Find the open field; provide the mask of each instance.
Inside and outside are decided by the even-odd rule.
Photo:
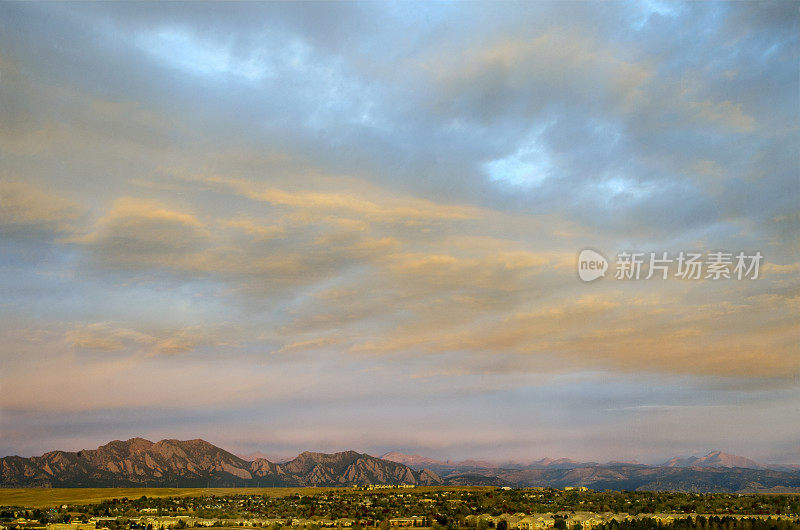
[[[245,495],[267,495],[273,497],[281,497],[299,493],[306,495],[343,490],[353,493],[372,493],[367,491],[361,492],[348,488],[318,487],[294,487],[290,488],[7,488],[0,488],[0,506],[21,506],[31,508],[41,508],[59,506],[63,504],[92,504],[115,498],[119,499],[124,498],[136,499],[142,496],[153,497],[179,497]],[[470,486],[459,487],[430,486],[414,488],[418,492],[442,490],[455,491],[477,491],[486,488]]]
[[[25,488],[23,489],[0,489],[0,505],[5,506],[45,507],[58,506],[64,504],[90,504],[116,498],[138,498],[142,496],[153,497],[185,497],[219,495],[250,494],[277,496],[284,496],[302,492],[309,494],[332,490],[337,488]]]

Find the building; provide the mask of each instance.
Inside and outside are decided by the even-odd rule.
[[[46,526],[47,530],[95,530],[96,526],[94,522],[90,523],[51,523]]]
[[[523,517],[518,524],[518,530],[539,530],[551,528],[555,525],[555,520],[552,516],[544,514],[546,515],[538,515],[534,516],[532,515]]]

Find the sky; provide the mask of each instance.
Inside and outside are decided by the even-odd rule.
[[[531,461],[542,457],[653,462],[720,449],[768,463],[800,463],[800,67],[800,2],[648,2],[491,2],[108,3],[4,2],[0,12],[0,456],[97,447],[114,439],[202,438],[240,455],[259,451],[277,460],[312,451],[408,452],[436,458]],[[681,279],[673,263],[666,277],[616,278],[621,252],[678,256],[680,252],[762,254],[758,277]],[[586,283],[577,275],[578,253],[593,248],[610,261],[606,276]]]

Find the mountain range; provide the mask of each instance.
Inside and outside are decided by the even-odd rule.
[[[601,465],[595,462],[580,462],[566,458],[555,459],[545,458],[527,463],[511,461],[499,463],[494,463],[483,460],[443,461],[417,455],[409,455],[398,452],[389,452],[379,458],[404,464],[416,469],[422,467],[447,472],[455,470],[462,471],[491,468],[514,469],[572,469],[577,467],[596,466]]]
[[[73,452],[53,451],[38,457],[27,458],[11,456],[0,459],[0,487],[100,487],[173,486],[177,487],[302,486],[340,486],[356,484],[402,484],[431,485],[443,482],[436,474],[429,471],[416,471],[405,465],[352,451],[330,454],[305,452],[290,461],[278,464],[262,458],[248,461],[203,440],[182,441],[167,439],[155,443],[141,438],[134,438],[126,441],[114,441],[96,449]]]
[[[379,458],[354,451],[347,451],[330,454],[305,452],[290,460],[277,463],[261,457],[244,459],[200,439],[184,441],[170,439],[153,442],[139,437],[124,441],[114,441],[93,450],[47,452],[41,456],[28,458],[13,456],[0,458],[0,487],[217,487],[344,486],[369,484],[468,485],[527,487],[549,487],[584,486],[598,490],[663,490],[709,492],[800,492],[800,469],[769,469],[749,459],[715,451],[703,457],[676,457],[656,467],[632,462],[580,462],[568,459],[543,459],[527,463],[512,462],[496,465],[484,461],[472,460],[453,462],[394,452],[384,454]]]
[[[623,462],[615,461],[602,464],[595,462],[581,462],[567,458],[555,459],[546,458],[529,462],[510,462],[495,464],[482,461],[444,461],[396,452],[386,453],[380,458],[395,461],[416,469],[425,468],[435,472],[446,484],[461,485],[478,484],[516,486],[585,486],[598,490],[662,490],[712,492],[800,492],[800,469],[796,466],[777,466],[772,469],[746,458],[717,451],[713,451],[702,457],[675,457],[662,464],[650,466],[635,462]]]
[[[754,461],[744,457],[729,454],[718,451],[713,451],[702,457],[698,457],[692,456],[684,458],[679,457],[673,458],[661,465],[665,467],[722,467],[731,468],[736,467],[754,469],[766,469],[766,467],[759,464]]]
[[[602,466],[643,465],[636,461],[614,461],[603,464],[595,462],[582,462],[566,458],[555,459],[547,458],[529,462],[505,462],[496,464],[491,462],[474,460],[456,461],[443,461],[416,455],[409,455],[398,452],[389,452],[379,458],[404,464],[416,469],[424,467],[445,473],[454,470],[472,470],[484,468],[521,469],[570,469]],[[747,458],[718,451],[713,451],[704,456],[675,457],[654,467],[687,468],[691,467],[708,468],[727,468],[772,469],[782,471],[798,470],[798,466],[777,465],[773,467],[765,466]]]

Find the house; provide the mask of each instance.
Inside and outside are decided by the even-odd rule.
[[[46,526],[47,530],[95,530],[97,526],[93,523],[51,523]]]
[[[94,524],[97,528],[106,527],[110,525],[108,524],[116,523],[118,517],[102,516],[94,516],[89,519],[89,522]]]
[[[554,527],[555,523],[555,519],[551,516],[547,515],[539,515],[535,516],[526,516],[521,519],[518,524],[518,530],[540,530]]]
[[[577,513],[570,517],[567,522],[568,527],[571,527],[577,524],[581,526],[584,529],[590,529],[603,523],[602,519],[596,515],[592,513]]]
[[[670,515],[654,514],[652,518],[662,524],[667,525],[671,525],[675,522],[675,517]]]

